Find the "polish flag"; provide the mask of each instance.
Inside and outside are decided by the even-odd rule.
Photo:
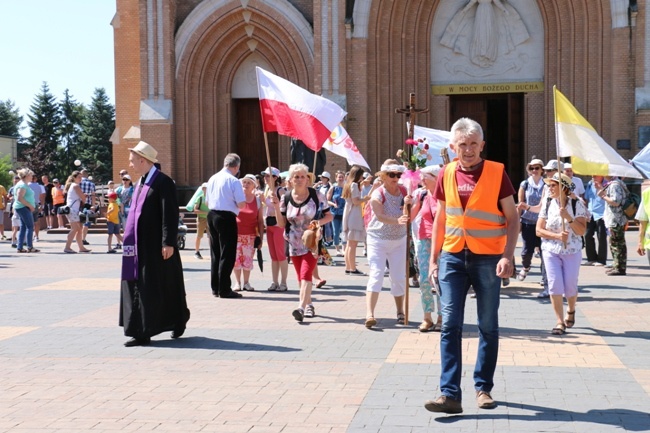
[[[320,150],[325,142],[347,113],[338,104],[323,97],[315,95],[300,87],[284,79],[270,73],[256,66],[256,71],[263,129],[264,132],[277,132],[282,135],[298,138],[303,141],[306,146],[315,151]]]

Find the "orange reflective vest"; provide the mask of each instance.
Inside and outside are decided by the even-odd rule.
[[[445,167],[444,178],[444,186],[446,205],[446,222],[444,243],[442,249],[448,252],[460,252],[466,245],[474,254],[503,254],[506,244],[506,219],[502,211],[498,208],[499,194],[504,168],[503,164],[491,161],[485,161],[482,173],[470,197],[464,210],[458,193],[456,177],[457,161],[453,161]]]
[[[64,203],[65,201],[64,192],[60,188],[56,186],[52,188],[51,193],[53,200],[53,204],[55,205],[59,205]]]

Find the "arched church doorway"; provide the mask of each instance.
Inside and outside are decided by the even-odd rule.
[[[233,112],[235,117],[234,121],[235,125],[234,150],[241,158],[241,166],[240,171],[242,176],[248,173],[257,174],[265,169],[268,165],[265,148],[260,109],[259,99],[255,98],[243,98],[241,99],[233,99]],[[271,162],[274,167],[278,167],[278,133],[267,133]]]
[[[524,135],[524,93],[511,93],[509,94],[488,94],[450,95],[450,116],[452,123],[461,117],[468,117],[474,119],[483,127],[486,144],[483,153],[483,158],[503,163],[507,172],[515,187],[524,179],[525,156]]]

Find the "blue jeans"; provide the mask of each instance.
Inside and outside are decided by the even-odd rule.
[[[343,216],[341,215],[334,215],[332,222],[333,229],[334,245],[337,246],[341,244],[340,233],[341,233]]]
[[[34,221],[32,212],[26,207],[15,209],[15,211],[19,216],[21,223],[20,230],[18,236],[17,247],[18,251],[22,249],[25,242],[28,248],[33,248],[33,243]]]
[[[440,343],[441,361],[441,372],[440,385],[441,393],[456,400],[462,400],[462,393],[460,385],[462,373],[462,335],[465,305],[469,288],[472,285],[476,295],[479,337],[479,344],[474,373],[475,390],[490,392],[493,387],[493,378],[497,363],[499,339],[498,313],[500,297],[501,278],[496,275],[496,267],[501,255],[479,255],[465,249],[457,253],[442,252],[439,259],[439,280],[441,291],[442,314],[443,318]]]

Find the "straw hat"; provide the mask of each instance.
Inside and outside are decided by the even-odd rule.
[[[144,141],[140,141],[134,148],[129,148],[128,150],[144,158],[153,163],[157,163],[158,161],[156,158],[158,152],[150,145]]]
[[[552,178],[545,178],[544,181],[547,185],[551,182],[553,182],[558,183],[562,185],[562,187],[566,188],[570,191],[574,191],[575,185],[569,177],[568,175],[557,173],[552,176]]]

